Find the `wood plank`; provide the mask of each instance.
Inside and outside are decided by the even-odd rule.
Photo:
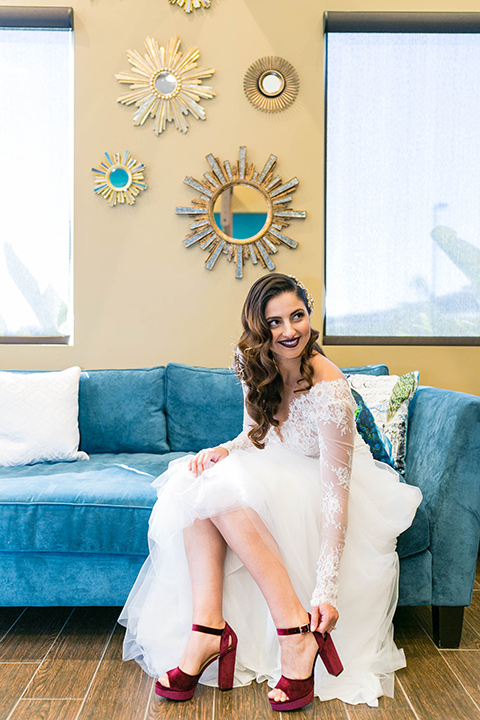
[[[401,685],[402,669],[396,673],[394,692],[394,698],[384,697],[379,698],[379,703],[378,708],[372,708],[366,705],[362,705],[348,706],[348,714],[350,720],[415,720],[415,715]]]
[[[38,663],[2,663],[0,666],[0,720],[7,718],[38,668]]]
[[[238,716],[221,716],[213,715],[213,708],[216,694],[221,693],[214,688],[199,684],[192,699],[184,702],[175,702],[158,696],[152,691],[146,720],[212,720],[212,718],[235,718]],[[221,694],[229,694],[237,690],[226,693]]]
[[[26,692],[25,698],[84,698],[88,690],[111,633],[116,624],[119,612],[118,608],[81,607],[76,609],[63,629],[54,646],[40,667],[36,676]]]
[[[263,720],[278,716],[276,712],[272,710],[268,698],[269,687],[266,682],[262,683],[253,682],[248,686],[237,688],[230,692],[216,692],[214,720],[221,720],[229,718],[246,718],[253,720]],[[337,700],[322,702],[316,697],[313,703],[294,713],[295,720],[347,720],[347,715],[344,704]],[[280,717],[290,717],[290,713],[281,712]]]
[[[339,700],[321,701],[316,697],[312,703],[294,714],[282,712],[281,715],[282,718],[295,718],[295,720],[348,720],[348,716],[345,704]]]
[[[81,705],[82,700],[50,699],[37,700],[31,699],[26,700],[21,699],[14,711],[9,718],[9,720],[75,720]]]
[[[447,664],[458,677],[462,684],[480,709],[480,650],[471,650],[459,651],[451,650],[449,651],[441,651],[441,655]]]
[[[146,675],[135,661],[123,662],[122,657],[122,646],[125,629],[117,625],[104,657],[96,674],[89,692],[77,720],[140,720],[144,720],[147,707],[149,702],[153,679]]]
[[[215,711],[214,718],[217,720],[229,718],[248,718],[252,720],[264,720],[264,718],[271,718],[273,714],[267,695],[269,689],[267,683],[258,683],[254,681],[250,685],[236,688],[231,691],[225,692],[217,691],[215,697]]]
[[[43,660],[72,611],[72,609],[60,607],[38,608],[31,607],[22,615],[14,627],[14,631],[7,634],[0,644],[0,661],[21,662],[35,662]]]
[[[400,608],[399,621],[396,625],[396,637],[398,645],[404,648],[407,659],[407,667],[402,671],[401,682],[419,720],[430,720],[437,717],[452,720],[480,720],[480,711],[466,694],[459,680],[445,662],[430,638],[423,632],[415,614],[408,608]]]
[[[8,632],[12,630],[12,628],[21,615],[25,608],[7,607],[2,607],[0,610],[0,642]]]

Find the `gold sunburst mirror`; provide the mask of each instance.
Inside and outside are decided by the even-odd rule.
[[[283,58],[274,56],[267,56],[257,60],[249,67],[244,77],[244,91],[248,99],[256,108],[266,112],[278,112],[284,110],[292,104],[297,96],[299,89],[299,80],[297,72],[291,64]]]
[[[210,0],[169,0],[171,4],[175,4],[184,9],[187,14],[193,11],[191,10],[196,10],[202,8],[208,9],[211,5]]]
[[[146,165],[138,163],[128,150],[124,152],[123,159],[119,153],[111,154],[104,152],[104,158],[100,163],[99,168],[91,168],[94,175],[94,192],[104,197],[112,208],[116,203],[133,205],[138,195],[147,188],[144,178],[143,171]]]
[[[114,75],[120,83],[130,84],[130,92],[117,98],[117,102],[127,105],[134,105],[137,109],[133,116],[134,126],[142,126],[149,116],[155,119],[153,129],[157,136],[166,129],[167,122],[173,121],[177,130],[186,133],[189,127],[185,116],[190,113],[196,119],[204,120],[206,116],[204,108],[198,103],[202,99],[210,99],[216,95],[212,87],[202,86],[202,80],[211,77],[216,71],[211,68],[197,68],[197,61],[200,55],[198,48],[192,47],[183,55],[179,50],[181,42],[178,36],[173,36],[165,47],[161,47],[155,38],[148,37],[145,42],[146,54],[142,57],[137,51],[128,50],[127,55],[133,69],[129,72],[122,72]]]
[[[197,244],[208,253],[205,262],[205,268],[211,271],[222,253],[226,256],[227,260],[234,263],[236,279],[242,279],[244,263],[248,260],[272,271],[276,268],[271,258],[282,245],[294,250],[299,244],[283,232],[293,219],[304,219],[307,212],[290,209],[292,195],[299,183],[296,176],[284,184],[279,175],[274,174],[277,157],[271,154],[260,173],[256,170],[254,164],[247,164],[246,147],[241,146],[238,160],[232,166],[228,160],[222,162],[211,154],[205,157],[212,171],[205,172],[201,181],[186,176],[184,183],[198,192],[200,196],[192,200],[192,207],[176,207],[176,214],[190,216],[193,221],[184,243],[187,249]]]

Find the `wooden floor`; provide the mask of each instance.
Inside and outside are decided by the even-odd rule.
[[[153,691],[153,682],[134,662],[124,663],[121,659],[123,631],[116,623],[119,610],[114,608],[0,608],[0,720],[227,720],[257,720],[292,717],[296,720],[465,720],[480,720],[480,572],[477,572],[473,603],[466,612],[462,644],[459,650],[438,650],[430,638],[429,613],[425,608],[398,609],[395,622],[397,644],[405,649],[408,666],[397,674],[395,699],[380,699],[379,708],[346,705],[338,701],[320,703],[317,699],[304,710],[293,713],[276,713],[271,710],[266,697],[266,687],[255,684],[226,693],[200,686],[191,702],[177,704],[157,698]]]

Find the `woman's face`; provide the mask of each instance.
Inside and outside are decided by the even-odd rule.
[[[267,303],[265,311],[265,319],[270,328],[272,338],[271,351],[279,359],[293,359],[301,356],[310,338],[311,330],[309,315],[305,306],[294,292],[285,292],[273,298]]]

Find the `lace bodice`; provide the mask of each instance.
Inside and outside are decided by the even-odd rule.
[[[321,532],[321,545],[317,568],[317,579],[311,602],[315,607],[325,601],[336,607],[339,568],[345,540],[349,489],[355,431],[354,410],[355,406],[348,384],[344,378],[319,382],[308,391],[297,395],[290,404],[288,417],[279,428],[272,427],[267,434],[266,443],[280,443],[292,450],[308,456],[318,458],[320,467],[319,480],[322,484]],[[247,434],[252,421],[245,412],[243,431],[236,439],[222,445],[230,451],[253,447]]]

